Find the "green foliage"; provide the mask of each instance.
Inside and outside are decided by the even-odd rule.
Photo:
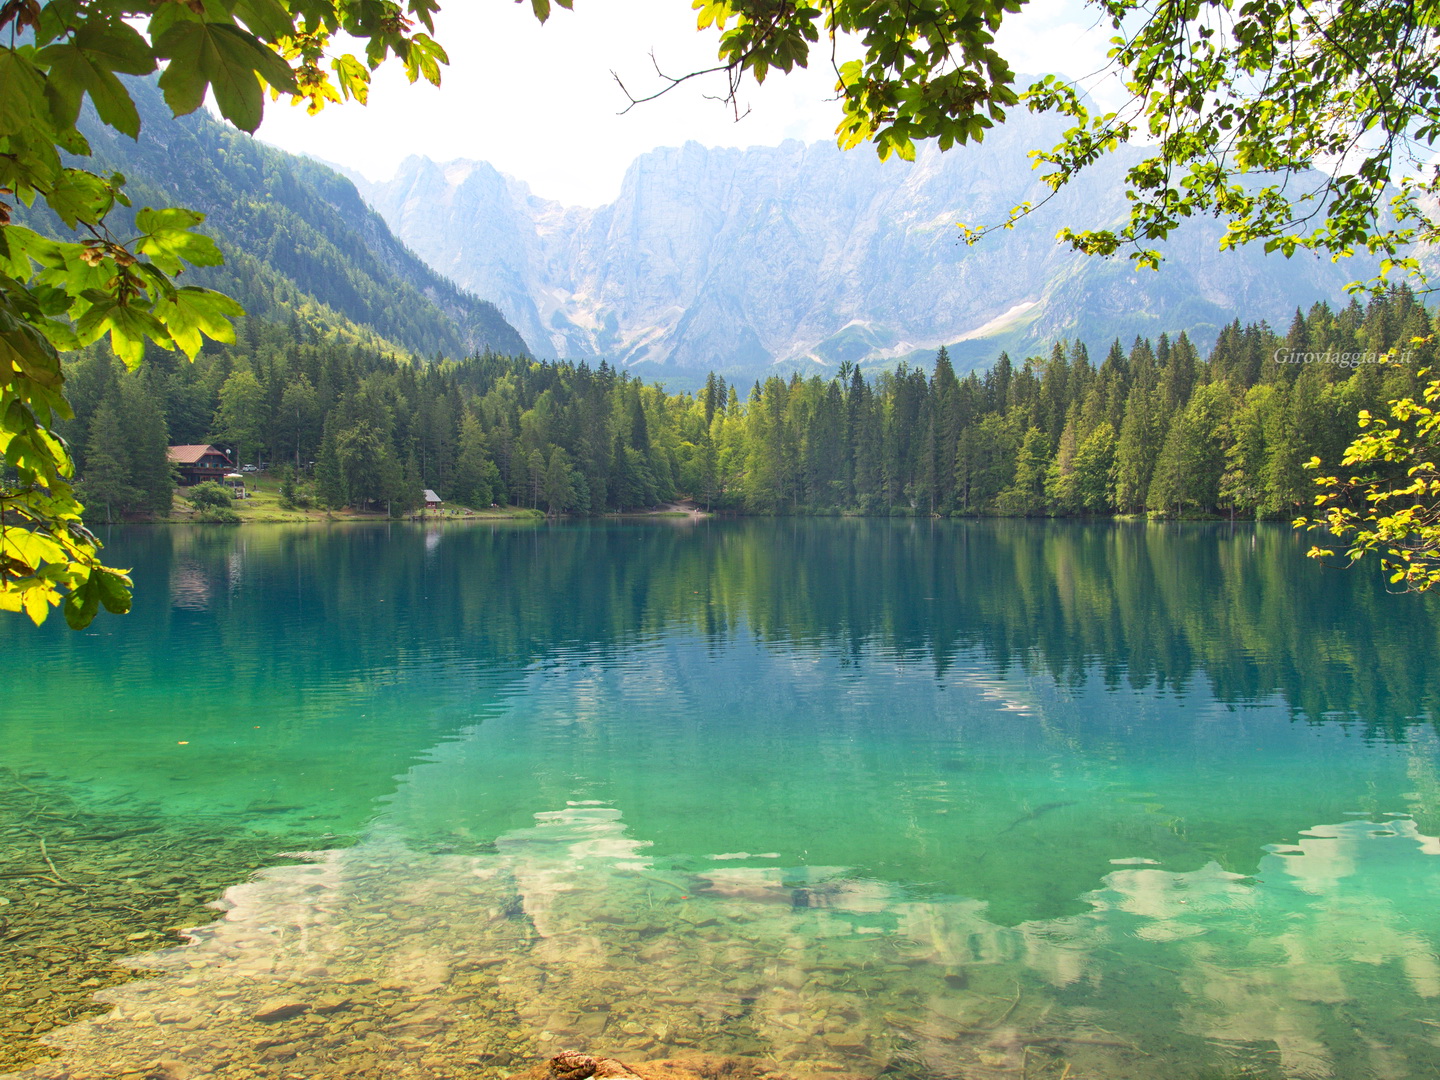
[[[213,432],[220,440],[233,445],[236,462],[253,463],[269,411],[260,383],[249,369],[240,369],[231,374],[220,389],[219,402],[212,425]]]
[[[1257,241],[1288,255],[1304,248],[1342,257],[1361,249],[1382,256],[1382,271],[1418,272],[1412,245],[1437,233],[1424,207],[1435,181],[1405,164],[1427,162],[1440,126],[1432,6],[1203,3],[1189,6],[1118,0],[1100,5],[1117,32],[1112,58],[1133,98],[1127,110],[1095,116],[1074,86],[1048,75],[1021,94],[994,37],[1021,0],[776,5],[766,0],[697,0],[698,26],[720,31],[719,57],[732,82],[807,65],[814,46],[829,58],[839,37],[860,42],[861,57],[838,66],[842,146],[873,142],[881,156],[912,157],[915,140],[934,137],[942,148],[979,139],[1015,105],[1060,112],[1073,122],[1059,145],[1038,155],[1053,189],[1139,135],[1151,149],[1126,173],[1132,215],[1120,228],[1066,229],[1061,236],[1081,251],[1106,254],[1128,247],[1139,265],[1157,265],[1160,241],[1198,212],[1227,219],[1226,246]],[[11,205],[0,202],[0,449],[15,480],[0,491],[0,609],[26,612],[37,622],[64,599],[71,623],[81,624],[127,587],[123,575],[102,565],[72,487],[73,463],[52,429],[70,418],[58,353],[105,339],[127,367],[140,363],[147,342],[194,357],[206,339],[229,343],[240,307],[225,295],[173,280],[186,267],[216,269],[220,256],[195,211],[146,207],[131,215],[123,177],[66,166],[60,153],[87,156],[92,140],[77,126],[87,97],[103,126],[135,138],[145,120],[125,76],[155,73],[170,111],[191,114],[210,93],[225,119],[249,132],[262,122],[265,90],[302,100],[312,112],[346,98],[366,100],[371,70],[393,55],[411,79],[438,83],[445,52],[433,39],[433,0],[207,0],[203,3],[34,0],[0,6],[10,45],[0,49],[0,188],[30,208],[38,202],[82,240],[56,240],[10,221]],[[1107,448],[1094,438],[1101,408],[1116,435],[1112,500],[1122,506],[1255,501],[1275,512],[1294,500],[1297,481],[1289,451],[1342,403],[1319,379],[1251,402],[1256,373],[1234,385],[1246,395],[1232,423],[1245,442],[1196,444],[1208,414],[1173,431],[1169,419],[1191,395],[1193,364],[1158,356],[1167,380],[1149,380],[1143,363],[1090,398],[1070,381],[1095,370],[1066,356],[1021,373],[1039,386],[1039,398],[985,407],[939,363],[934,380],[903,369],[868,394],[842,378],[836,387],[768,381],[715,426],[717,395],[686,425],[630,387],[613,398],[619,421],[591,415],[565,470],[553,467],[551,406],[529,401],[488,443],[496,473],[540,503],[542,482],[556,505],[639,505],[671,496],[681,475],[711,498],[777,511],[840,506],[939,513],[1003,502],[1013,510],[1090,508]],[[399,455],[383,415],[329,416],[322,441],[321,481],[331,499],[410,498],[432,461]],[[112,421],[101,417],[94,486],[116,494]],[[226,431],[254,431],[244,394],[220,406]],[[477,494],[494,481],[472,442],[462,482]],[[283,287],[237,258],[253,292],[273,303]],[[306,281],[325,282],[305,257],[323,248],[289,240]],[[454,472],[457,444],[422,435]],[[301,402],[290,442],[298,462],[307,427]],[[459,440],[454,412],[431,427]],[[128,241],[112,225],[112,211],[135,227]],[[1197,453],[1205,466],[1201,484],[1185,471]],[[537,19],[551,15],[550,0],[531,0]]]
[[[467,410],[462,421],[458,439],[458,452],[453,480],[455,501],[473,507],[486,507],[501,498],[499,469],[491,458],[487,440],[479,420],[473,411]]]
[[[233,510],[234,495],[229,488],[215,481],[207,481],[193,486],[186,491],[186,497],[195,507],[205,510],[227,509]]]
[[[1124,106],[1098,113],[1075,82],[1049,74],[1021,89],[1009,62],[994,46],[1003,23],[1023,10],[1018,0],[964,4],[926,0],[897,5],[845,0],[822,4],[775,4],[767,0],[695,0],[699,27],[720,29],[719,61],[729,76],[732,102],[746,73],[762,82],[772,70],[789,71],[859,42],[861,55],[837,67],[841,147],[873,142],[880,156],[913,157],[915,142],[934,138],[942,149],[980,139],[1014,107],[1057,112],[1070,122],[1059,144],[1032,153],[1053,192],[1122,147],[1143,142],[1145,151],[1125,172],[1130,218],[1119,226],[1070,224],[1059,236],[1081,252],[1106,255],[1127,249],[1138,266],[1158,267],[1163,241],[1188,218],[1210,214],[1228,222],[1222,248],[1255,242],[1286,255],[1309,250],[1340,259],[1362,250],[1381,257],[1381,274],[1420,272],[1415,245],[1437,235],[1429,200],[1438,182],[1430,163],[1440,134],[1440,65],[1430,37],[1440,11],[1436,4],[1398,5],[1372,0],[1317,6],[1295,0],[1240,4],[1219,0],[1177,5],[1151,0],[1096,0],[1097,16],[1114,29],[1109,69],[1129,92]],[[970,243],[1034,211],[1029,203],[1014,207],[1002,222],[961,229]]]
[[[0,493],[0,609],[26,612],[37,622],[65,597],[67,619],[82,625],[126,580],[99,562],[97,541],[81,526],[70,457],[52,429],[70,418],[58,353],[105,339],[127,367],[140,363],[147,342],[194,357],[206,339],[232,341],[235,300],[173,278],[188,267],[216,269],[221,259],[197,211],[146,207],[131,215],[123,177],[66,166],[60,152],[85,157],[93,141],[77,126],[87,97],[103,126],[134,138],[146,120],[125,77],[153,74],[171,112],[194,113],[209,92],[226,120],[249,132],[262,121],[266,88],[318,108],[346,98],[365,101],[372,69],[393,55],[411,80],[438,82],[445,51],[432,39],[434,0],[207,0],[201,3],[34,0],[0,7],[10,44],[0,50],[0,188],[83,234],[77,243],[12,223],[10,204],[0,203],[0,445],[13,479]],[[1237,421],[1245,443],[1193,445],[1205,417],[1172,435],[1169,418],[1191,394],[1191,365],[1169,359],[1164,385],[1137,369],[1090,398],[1071,383],[1077,358],[1063,356],[1023,375],[1039,384],[1039,399],[985,405],[938,362],[935,378],[904,370],[869,390],[768,381],[716,424],[718,394],[707,397],[700,422],[684,424],[632,386],[613,396],[619,419],[594,412],[556,468],[550,406],[529,401],[457,469],[458,413],[430,421],[420,440],[441,456],[399,456],[392,416],[327,414],[319,470],[329,499],[407,498],[440,461],[475,495],[506,477],[535,504],[640,505],[672,496],[679,476],[711,499],[775,511],[842,506],[937,513],[1004,503],[1014,510],[1091,508],[1107,447],[1095,434],[1101,408],[1115,434],[1113,500],[1132,509],[1150,501],[1157,456],[1166,460],[1154,498],[1169,505],[1196,452],[1205,462],[1204,482],[1173,503],[1261,500],[1274,511],[1292,501],[1297,480],[1287,450],[1341,403],[1324,385],[1299,386]],[[1073,86],[1049,75],[1022,95],[1029,109],[1057,110],[1074,121],[1061,144],[1038,156],[1054,189],[1139,134],[1152,149],[1127,174],[1132,215],[1124,226],[1062,233],[1080,251],[1108,254],[1128,245],[1141,266],[1159,262],[1158,241],[1201,211],[1228,219],[1226,245],[1262,241],[1270,250],[1380,253],[1383,271],[1419,269],[1410,246],[1436,232],[1421,203],[1431,181],[1405,179],[1404,156],[1426,160],[1440,125],[1430,6],[1207,3],[1191,7],[1117,0],[1101,6],[1119,34],[1112,57],[1133,97],[1131,109],[1095,116]],[[698,26],[720,31],[719,54],[735,92],[740,76],[792,71],[843,37],[860,42],[861,56],[838,67],[842,146],[872,141],[881,155],[912,156],[915,140],[934,137],[942,148],[979,139],[1023,98],[994,36],[1021,1],[777,5],[764,0],[697,0]],[[101,415],[92,487],[122,495],[111,420]],[[216,403],[225,432],[260,440],[248,385]],[[231,268],[270,306],[285,291],[252,255]],[[298,462],[318,423],[301,390],[288,447]],[[316,272],[308,236],[285,241],[306,282],[353,281]],[[532,0],[537,19],[551,15],[549,0]],[[1287,183],[1296,174],[1316,179],[1307,190]]]
[[[935,137],[943,149],[978,139],[1018,101],[1009,64],[994,48],[994,34],[1006,14],[1020,11],[1020,0],[991,0],[962,7],[942,0],[919,0],[903,5],[874,4],[863,0],[843,0],[823,5],[778,5],[761,0],[695,0],[701,30],[714,26],[721,31],[719,58],[731,73],[732,91],[746,72],[762,83],[772,69],[787,72],[808,64],[812,46],[827,38],[820,50],[830,63],[835,40],[843,36],[862,42],[864,55],[837,68],[845,115],[838,130],[844,148],[872,141],[883,159],[893,153],[911,160],[916,140]]]
[[[1430,378],[1418,396],[1390,400],[1388,420],[1361,409],[1359,416],[1360,433],[1346,449],[1340,465],[1354,469],[1350,476],[1322,475],[1314,480],[1322,491],[1314,499],[1319,517],[1297,517],[1296,526],[1313,530],[1321,527],[1346,543],[1345,558],[1352,564],[1377,551],[1391,584],[1406,592],[1422,592],[1440,584],[1440,442],[1440,378]],[[1307,553],[1314,558],[1334,558],[1335,550],[1317,545]],[[1323,463],[1317,455],[1305,467],[1319,470]],[[1416,373],[1421,379],[1430,374],[1428,369]]]
[[[1223,384],[1207,383],[1199,388],[1170,428],[1157,461],[1147,497],[1147,506],[1151,511],[1208,510],[1219,505],[1219,489],[1226,458],[1223,440],[1228,425],[1230,402]]]
[[[551,513],[563,513],[576,509],[580,501],[580,494],[585,485],[577,482],[583,478],[572,468],[567,452],[561,446],[555,446],[551,450],[540,485],[540,498]]]
[[[87,504],[87,520],[110,522],[137,513],[166,514],[171,505],[176,476],[167,452],[170,441],[163,405],[164,389],[157,384],[153,371],[126,372],[107,349],[96,347],[82,352],[72,367],[72,394],[75,416],[57,430],[81,451],[76,455],[82,479],[76,487]]]
[[[285,388],[281,396],[276,428],[276,444],[274,448],[277,456],[294,458],[294,469],[287,473],[287,480],[293,484],[300,465],[300,455],[303,447],[315,437],[320,416],[318,396],[308,377],[302,372],[293,378]]]
[[[1114,465],[1116,440],[1113,429],[1107,421],[1100,421],[1077,449],[1073,468],[1072,497],[1077,508],[1089,512],[1102,512],[1110,506],[1110,478]]]
[[[1045,434],[1037,427],[1032,426],[1026,432],[1015,461],[1014,482],[998,499],[1000,509],[1008,513],[1023,514],[1036,511],[1044,505],[1045,482],[1047,478],[1050,450]]]

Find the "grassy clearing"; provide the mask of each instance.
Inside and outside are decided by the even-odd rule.
[[[266,474],[251,474],[246,477],[247,498],[234,500],[233,508],[243,524],[357,521],[385,521],[391,519],[383,512],[362,511],[347,508],[338,510],[283,506],[280,494],[281,480]],[[406,517],[411,520],[444,521],[469,521],[531,519],[543,516],[527,508],[515,507],[489,508],[478,510],[457,506],[448,506],[440,511],[416,512]],[[162,523],[196,523],[200,513],[185,497],[185,488],[178,488],[168,517],[153,519]]]

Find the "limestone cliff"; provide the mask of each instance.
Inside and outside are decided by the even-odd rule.
[[[1120,160],[1093,171],[1013,229],[967,248],[955,223],[994,222],[1021,200],[1040,201],[1046,193],[1025,152],[1058,141],[1059,125],[1051,119],[1021,116],[979,146],[942,153],[924,147],[914,163],[880,161],[869,150],[843,153],[829,143],[713,150],[694,143],[647,153],[632,163],[616,201],[597,209],[566,207],[543,200],[485,163],[410,158],[391,182],[361,188],[399,237],[437,270],[495,303],[541,357],[604,357],[655,374],[714,370],[748,377],[776,364],[831,370],[843,359],[871,363],[930,352],[946,343],[961,364],[987,364],[999,351],[1042,352],[1055,337],[1080,338],[1100,350],[1113,338],[1186,330],[1203,345],[1234,317],[1287,322],[1296,307],[1336,298],[1363,270],[1300,256],[1287,260],[1253,251],[1220,253],[1216,222],[1197,222],[1172,239],[1162,272],[1134,271],[1127,259],[1086,259],[1054,242],[1062,224],[1097,227],[1124,214]]]

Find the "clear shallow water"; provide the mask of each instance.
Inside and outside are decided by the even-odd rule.
[[[1440,800],[1434,727],[1440,606],[1385,595],[1370,576],[1322,572],[1285,529],[1262,527],[789,521],[586,526],[122,531],[110,539],[112,558],[133,565],[142,593],[135,614],[86,634],[0,632],[16,678],[0,711],[3,765],[65,785],[78,802],[143,801],[158,818],[291,838],[337,837],[312,865],[274,869],[226,894],[226,918],[198,932],[195,945],[142,959],[162,976],[107,993],[115,1012],[57,1035],[61,1056],[35,1075],[111,1075],[164,1058],[198,1075],[464,1075],[510,1072],[528,1056],[572,1045],[635,1058],[699,1050],[759,1056],[785,1072],[988,1077],[1420,1077],[1440,1072]],[[256,1020],[277,1002],[307,1009],[286,1019]]]

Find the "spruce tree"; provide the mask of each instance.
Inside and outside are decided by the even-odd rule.
[[[130,465],[125,445],[125,435],[116,408],[109,400],[101,403],[92,416],[85,457],[86,469],[79,489],[86,506],[87,520],[110,523],[131,510],[142,496],[130,479]]]
[[[171,508],[176,481],[175,471],[168,455],[169,438],[165,417],[156,394],[152,390],[150,373],[134,373],[121,379],[119,389],[119,407],[130,483],[136,491],[134,508],[167,515]]]

